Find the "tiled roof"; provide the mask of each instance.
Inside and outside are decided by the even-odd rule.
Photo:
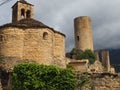
[[[46,25],[39,21],[32,19],[28,18],[30,19],[23,19],[17,22],[13,23],[9,23],[2,26],[0,26],[0,29],[6,27],[12,27],[25,28],[48,28],[55,32],[56,32],[65,36],[63,33],[56,31],[52,28]]]

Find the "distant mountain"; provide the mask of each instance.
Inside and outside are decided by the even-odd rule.
[[[111,64],[120,64],[120,49],[109,49],[110,59]]]
[[[109,51],[110,57],[110,61],[112,66],[115,67],[116,71],[119,72],[120,72],[120,49],[108,49]]]

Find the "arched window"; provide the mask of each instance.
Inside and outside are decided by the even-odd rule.
[[[26,18],[30,18],[31,16],[31,11],[29,10],[27,10],[26,14]]]
[[[21,9],[21,17],[22,19],[25,18],[25,9]]]
[[[48,34],[49,33],[45,32],[43,34],[43,39],[46,40],[48,39]]]

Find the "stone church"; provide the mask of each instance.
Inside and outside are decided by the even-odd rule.
[[[4,67],[5,68],[8,70],[13,68],[14,66],[15,65],[22,62],[36,62],[40,64],[51,65],[55,65],[60,67],[65,68],[67,64],[72,63],[73,66],[73,63],[76,69],[77,65],[79,67],[81,67],[77,69],[80,70],[83,68],[87,71],[88,71],[88,60],[82,60],[76,61],[76,56],[87,49],[94,51],[93,45],[92,32],[92,28],[91,21],[90,17],[86,16],[84,16],[78,17],[74,19],[74,24],[75,50],[70,57],[65,56],[65,34],[61,33],[46,25],[41,22],[34,19],[34,5],[31,4],[24,0],[18,0],[12,7],[12,22],[4,25],[0,26],[0,55],[1,61]],[[106,71],[111,71],[110,64],[109,56],[109,52],[106,50],[104,50],[100,51],[100,52],[102,56],[102,65],[101,64],[99,61],[99,53],[98,51],[96,52],[97,60],[99,64],[95,64],[97,65],[92,67],[96,70],[94,71],[102,71],[104,70],[100,69],[102,66],[103,65],[106,69]],[[95,67],[97,66],[98,68]]]
[[[77,64],[79,68],[80,66],[80,71],[83,67],[86,70],[88,70],[88,66],[84,66],[88,63],[88,60],[80,60],[76,62],[74,57],[78,54],[86,50],[87,49],[94,51],[93,44],[92,33],[92,29],[91,20],[88,16],[84,16],[78,17],[74,19],[74,28],[75,46],[75,50],[72,55],[71,58],[65,56],[65,34],[61,33],[46,25],[41,22],[34,19],[34,5],[31,4],[24,0],[18,0],[12,7],[12,22],[4,25],[0,26],[0,57],[2,60],[3,66],[7,68],[7,70],[12,69],[14,66],[15,65],[22,62],[36,62],[40,64],[51,65],[55,65],[60,67],[65,68],[67,64],[72,63],[72,64],[75,63],[75,68]],[[108,67],[107,71],[110,71],[109,54],[107,51],[103,50],[102,53],[102,62],[105,67]],[[98,52],[96,52],[97,59],[99,60]],[[100,64],[95,66],[103,67]],[[81,63],[85,63],[83,64],[81,66]],[[101,71],[103,70],[98,69],[100,68],[97,69]]]
[[[67,64],[71,64],[76,70],[80,71],[89,72],[94,71],[98,73],[104,72],[103,68],[105,67],[105,71],[110,72],[111,70],[109,58],[109,52],[105,50],[101,51],[102,53],[102,65],[99,61],[99,56],[97,51],[96,53],[97,59],[98,59],[93,66],[88,66],[88,60],[77,60],[74,58],[76,54],[78,54],[86,50],[87,49],[94,51],[93,45],[92,34],[91,20],[88,16],[84,16],[75,18],[74,21],[75,31],[74,29],[75,37],[75,51],[72,55],[72,59],[65,56],[65,34],[61,33],[46,25],[41,22],[34,19],[34,5],[33,5],[29,3],[24,0],[18,0],[12,7],[12,22],[4,25],[0,26],[0,60],[1,58],[0,65],[0,78],[3,90],[6,88],[10,88],[10,74],[14,66],[19,63],[24,62],[36,62],[40,64],[51,65],[55,65],[60,67],[65,68]],[[5,89],[6,90],[11,90],[9,89]]]
[[[0,26],[0,56],[2,56],[5,63],[8,64],[7,67],[9,66],[12,67],[11,64],[13,65],[23,61],[30,61],[34,62],[34,61],[41,64],[52,65],[56,65],[60,67],[64,67],[66,66],[65,57],[65,36],[63,33],[56,31],[52,28],[46,25],[41,22],[34,19],[34,6],[24,0],[18,0],[12,7],[12,23],[9,23],[2,26]]]

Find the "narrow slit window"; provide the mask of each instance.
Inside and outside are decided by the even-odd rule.
[[[77,36],[77,41],[79,41],[79,36]]]

